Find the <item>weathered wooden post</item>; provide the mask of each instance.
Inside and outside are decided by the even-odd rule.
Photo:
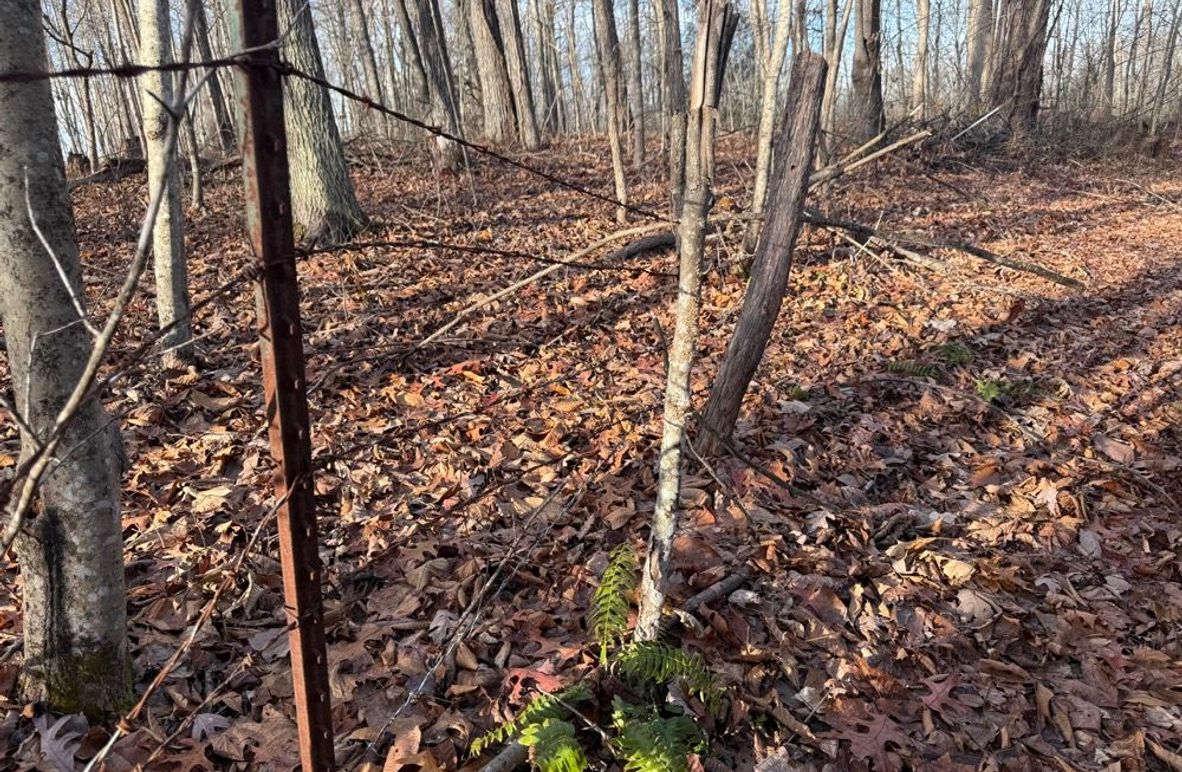
[[[739,319],[710,392],[702,417],[702,451],[711,454],[717,453],[734,428],[744,395],[762,357],[782,304],[810,177],[826,69],[825,60],[817,54],[803,53],[794,59],[784,120],[777,138],[772,182],[765,217]]]
[[[294,241],[279,48],[277,0],[239,0],[238,10],[243,48],[250,52],[241,69],[244,117],[243,164],[248,224],[258,269],[255,288],[266,409],[272,452],[276,465],[275,492],[281,503],[277,515],[285,604],[290,631],[291,667],[299,737],[301,765],[304,772],[332,770],[334,759],[325,638],[322,615],[321,571],[313,493],[310,430]]]

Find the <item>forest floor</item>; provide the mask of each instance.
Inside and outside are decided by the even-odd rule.
[[[746,566],[749,590],[701,609],[684,645],[707,655],[729,693],[700,768],[788,770],[1182,769],[1182,434],[1182,178],[1175,165],[1045,163],[1036,168],[895,157],[811,199],[821,210],[902,231],[975,243],[1052,268],[1086,283],[1080,291],[948,253],[939,272],[847,247],[822,230],[802,233],[788,298],[734,436],[739,456],[688,462],[672,592],[676,603]],[[466,746],[532,696],[580,679],[596,661],[583,617],[609,550],[626,540],[642,549],[652,502],[675,257],[667,251],[592,270],[565,269],[477,312],[432,345],[416,344],[470,303],[543,266],[530,259],[439,248],[370,248],[313,255],[301,267],[337,750],[345,767],[396,770],[478,768]],[[246,286],[198,314],[202,368],[181,373],[134,361],[108,395],[108,409],[121,415],[129,458],[123,502],[132,645],[140,692],[180,645],[257,530],[258,539],[187,653],[107,760],[108,770],[291,769],[296,751],[252,299]],[[354,170],[360,198],[376,224],[365,240],[432,240],[560,258],[616,229],[609,206],[483,160],[472,177],[432,175],[419,157],[363,156]],[[16,564],[0,562],[0,712],[4,769],[64,769],[94,756],[109,734],[78,716],[47,716],[13,701],[21,622]],[[123,274],[142,213],[143,178],[79,188],[73,196],[92,306],[101,315]],[[189,215],[191,293],[199,301],[249,261],[235,174],[208,182],[208,209]],[[742,299],[736,234],[712,241],[695,389],[708,389]],[[609,176],[600,144],[571,142],[526,160],[597,190]],[[745,203],[749,150],[735,134],[719,148],[720,211]],[[154,326],[149,290],[138,298],[112,367]],[[638,203],[663,209],[657,159],[630,180]],[[3,428],[0,468],[11,469],[18,451],[14,430]]]

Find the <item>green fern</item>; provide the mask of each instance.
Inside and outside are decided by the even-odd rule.
[[[533,760],[540,772],[582,772],[588,768],[587,758],[575,735],[575,727],[568,721],[555,718],[547,718],[539,723],[531,724],[522,731],[519,740],[523,745],[533,748]]]
[[[941,345],[938,349],[939,354],[945,363],[952,366],[957,366],[970,364],[974,359],[974,355],[971,349],[963,344],[954,342]]]
[[[616,656],[613,666],[622,678],[637,687],[653,687],[678,682],[689,692],[698,696],[709,709],[715,710],[721,701],[722,692],[714,675],[700,655],[660,641],[636,641],[624,646]]]
[[[638,568],[636,556],[631,544],[625,542],[617,547],[611,554],[608,565],[595,591],[589,618],[592,633],[600,646],[600,663],[607,663],[609,646],[623,637],[627,630],[631,593],[636,589]]]
[[[494,728],[471,743],[472,752],[478,755],[492,745],[499,744],[518,734],[523,735],[533,727],[551,719],[563,719],[568,712],[563,703],[572,704],[588,701],[592,696],[589,688],[583,683],[573,685],[553,694],[540,694],[528,703],[513,719]]]
[[[705,748],[705,736],[692,718],[684,715],[662,718],[654,710],[634,707],[617,697],[613,701],[613,725],[617,733],[613,745],[626,772],[685,772],[689,769],[687,755]]]
[[[886,362],[886,369],[891,372],[903,373],[917,377],[937,377],[940,373],[940,368],[934,365],[915,361],[916,360],[898,360]]]

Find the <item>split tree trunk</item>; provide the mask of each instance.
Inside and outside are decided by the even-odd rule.
[[[686,139],[685,196],[677,233],[679,256],[679,274],[673,338],[669,352],[657,494],[647,553],[639,590],[639,611],[635,635],[638,640],[653,640],[658,636],[669,571],[669,558],[678,521],[682,442],[691,406],[691,370],[695,352],[700,310],[700,276],[706,220],[713,193],[715,127],[719,94],[736,19],[728,0],[703,0],[692,70]]]
[[[30,702],[44,702],[53,712],[107,715],[126,707],[132,678],[128,647],[119,499],[118,432],[96,397],[90,397],[66,432],[57,464],[44,476],[33,514],[17,536],[15,547],[22,574],[24,649],[23,698]],[[37,438],[21,434],[22,458],[28,458],[37,439],[44,439],[80,377],[92,343],[78,319],[71,293],[81,303],[84,299],[79,261],[49,80],[0,84],[0,227],[0,303],[15,401]],[[0,72],[45,70],[47,60],[39,3],[32,0],[0,0]],[[65,272],[69,291],[31,225],[25,190],[37,223]]]
[[[666,97],[665,107],[668,118],[668,134],[667,141],[671,214],[675,218],[680,216],[685,189],[686,127],[686,89],[683,71],[683,59],[678,4],[678,0],[657,0],[659,4],[658,17],[660,32],[662,39],[662,68],[663,92]]]
[[[839,27],[837,20],[838,6],[837,0],[828,0],[827,6],[824,51],[827,63],[827,73],[822,106],[822,126],[825,142],[824,155],[828,161],[837,146],[836,127],[836,109],[837,81],[851,12],[854,5],[858,0],[847,0]]]
[[[227,155],[234,153],[236,146],[236,134],[232,118],[232,111],[228,108],[218,71],[213,71],[210,75],[207,83],[209,99],[213,110],[219,142],[222,149]],[[208,24],[204,3],[195,3],[194,34],[200,57],[206,61],[214,59],[209,33]]]
[[[363,0],[352,0],[353,43],[360,47],[361,61],[368,95],[380,103],[385,103],[385,96],[381,78],[378,69],[377,62],[369,27],[369,19],[365,9]],[[388,125],[384,115],[366,109],[362,114],[362,119],[370,129],[374,121]]]
[[[518,136],[523,147],[528,150],[534,150],[540,147],[540,139],[534,107],[534,103],[519,14],[516,0],[497,0],[497,14],[500,23],[504,54],[517,122]]]
[[[849,0],[857,4],[857,14],[855,22],[855,45],[852,68],[851,127],[854,139],[859,143],[881,133],[886,125],[883,103],[881,65],[881,0]]]
[[[776,143],[774,187],[739,319],[710,392],[702,419],[702,451],[716,456],[733,431],[746,390],[761,360],[782,304],[809,183],[821,105],[826,67],[824,60],[815,54],[807,53],[796,56],[793,66],[784,119]]]
[[[455,136],[462,136],[458,102],[451,76],[451,65],[437,0],[410,0],[412,12],[415,18],[421,50],[426,53],[424,60],[431,122]],[[439,137],[432,137],[430,141],[432,157],[437,167],[455,171],[460,168],[463,158],[462,149],[456,142]]]
[[[139,78],[143,92],[144,140],[148,174],[148,190],[155,190],[163,183],[164,198],[153,227],[152,248],[158,322],[161,328],[173,326],[163,338],[164,361],[167,366],[177,366],[192,359],[187,270],[184,240],[184,219],[180,171],[175,159],[167,154],[167,137],[171,120],[169,110],[174,100],[173,73],[154,69]],[[141,62],[151,67],[172,63],[172,37],[168,0],[140,0],[138,8]]]
[[[620,62],[619,44],[611,0],[592,0],[597,51],[600,59],[604,82],[607,133],[612,161],[616,199],[623,204],[627,204],[627,191],[624,173],[621,131],[622,120]],[[616,213],[617,222],[626,222],[626,208],[619,206]]]
[[[297,239],[312,243],[345,241],[365,227],[366,218],[360,207],[348,169],[330,98],[325,89],[302,78],[290,77],[284,79],[285,112],[291,180],[292,207]],[[304,5],[298,0],[279,0],[281,29],[292,28],[284,47],[284,56],[298,69],[322,78],[324,73],[311,13],[297,13]]]

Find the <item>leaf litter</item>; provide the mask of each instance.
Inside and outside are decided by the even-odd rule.
[[[905,231],[980,243],[1085,281],[1081,293],[946,254],[940,273],[848,249],[821,231],[802,236],[788,298],[734,435],[738,455],[687,467],[671,594],[680,601],[746,566],[753,576],[741,592],[700,609],[686,641],[718,669],[731,697],[702,764],[709,769],[1178,769],[1182,743],[1182,600],[1179,460],[1182,276],[1177,269],[1182,217],[1159,202],[1182,196],[1182,177],[1158,168],[1135,172],[1150,197],[1112,186],[1113,168],[1076,165],[997,173],[932,166],[952,186],[912,186],[902,166],[892,160],[818,195],[820,208]],[[366,248],[316,255],[301,263],[334,719],[339,760],[349,769],[478,769],[466,745],[532,697],[576,681],[596,664],[584,616],[609,552],[624,540],[642,546],[652,503],[672,280],[649,272],[567,269],[486,307],[431,346],[415,345],[466,306],[538,268],[528,259],[434,248]],[[141,691],[179,646],[257,528],[260,536],[187,654],[150,701],[144,720],[113,746],[106,770],[292,769],[296,745],[265,435],[250,295],[241,291],[198,315],[202,369],[170,373],[140,361],[108,393],[107,408],[121,417],[130,460],[123,505],[132,649]],[[381,156],[355,173],[360,196],[378,225],[364,239],[424,239],[556,257],[612,231],[612,212],[515,172],[478,161],[473,180],[415,172],[408,156]],[[51,717],[16,701],[20,577],[10,562],[0,588],[0,672],[6,769],[54,769],[87,763],[109,736],[77,716]],[[92,307],[102,312],[129,252],[144,181],[131,179],[75,191],[78,226]],[[192,295],[199,300],[249,259],[242,232],[238,180],[209,179],[207,211],[189,214]],[[711,248],[695,391],[704,395],[732,329],[745,282],[735,268],[740,237],[727,231]],[[607,177],[598,146],[577,140],[531,162],[590,184]],[[720,193],[743,201],[742,142],[728,136],[720,149]],[[118,349],[131,352],[154,325],[150,291],[138,297]],[[656,163],[632,180],[636,200],[657,209],[663,199]],[[0,472],[10,473],[18,452],[16,431],[4,427]],[[659,274],[675,266],[667,251],[629,261]]]

